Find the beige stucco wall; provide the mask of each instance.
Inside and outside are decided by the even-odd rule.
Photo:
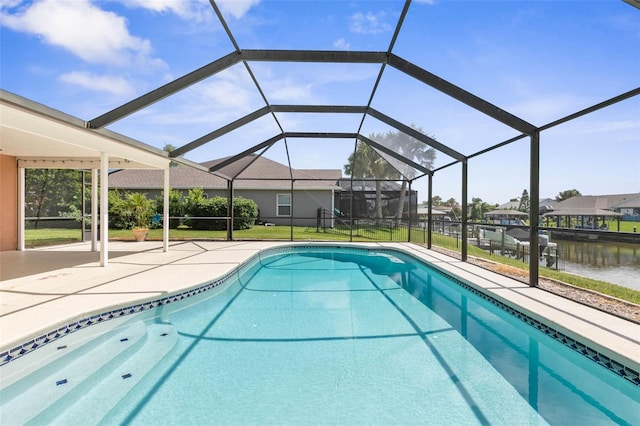
[[[0,154],[0,251],[17,250],[17,194],[18,188],[17,181],[18,177],[17,168],[17,158]]]

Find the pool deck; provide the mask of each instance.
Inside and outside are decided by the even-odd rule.
[[[163,252],[161,242],[144,242],[140,243],[109,241],[109,266],[100,267],[99,252],[91,252],[89,243],[82,243],[22,251],[0,252],[0,354],[57,328],[105,311],[159,298],[203,284],[224,275],[261,250],[284,245],[319,244],[323,243],[302,243],[251,241],[207,241],[171,242],[167,252]],[[591,347],[635,370],[640,372],[640,325],[577,303],[417,245],[408,243],[353,243],[354,246],[387,247],[402,250],[428,261],[472,286],[534,318],[540,320],[571,337],[589,342]]]

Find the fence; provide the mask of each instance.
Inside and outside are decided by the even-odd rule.
[[[242,224],[248,221],[254,223],[253,227],[243,230],[239,228],[240,221],[234,220],[234,239],[256,239],[333,241],[410,242],[427,245],[429,238],[428,229],[425,223],[417,223],[410,227],[408,222],[393,218],[350,218],[319,208],[316,217],[268,217],[244,218]],[[227,225],[231,222],[231,217],[170,217],[172,228],[169,238],[182,239],[228,239]],[[30,246],[75,241],[87,241],[91,238],[87,231],[83,231],[83,223],[73,218],[53,217],[49,218],[27,218],[27,229],[35,229],[37,224],[48,229],[68,230],[64,233],[57,233],[39,238],[38,242],[31,243],[28,237],[26,245]],[[471,250],[476,247],[485,251],[492,257],[502,257],[521,260],[527,264],[530,260],[530,248],[527,243],[512,244],[480,237],[473,225],[468,227],[468,240]],[[433,221],[432,245],[457,252],[461,252],[462,240],[461,223],[452,221]],[[540,261],[544,266],[559,268],[561,254],[554,245],[542,250]],[[198,224],[197,229],[189,228],[183,224]],[[162,223],[157,223],[155,227],[161,227]]]

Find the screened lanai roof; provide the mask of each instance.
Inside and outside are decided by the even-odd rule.
[[[542,139],[541,170],[543,196],[576,186],[564,169],[571,163],[589,162],[584,153],[597,153],[605,145],[615,153],[637,152],[640,73],[639,33],[640,11],[630,2],[580,2],[287,1],[81,2],[44,2],[16,2],[1,6],[3,39],[2,88],[74,116],[95,133],[114,132],[157,149],[172,145],[172,155],[193,164],[226,157],[229,161],[210,170],[227,179],[222,169],[250,155],[260,155],[295,169],[340,169],[353,178],[408,179],[426,196],[424,176],[436,172],[436,192],[447,198],[460,194],[444,192],[461,186],[460,164],[469,162],[469,198],[477,195],[496,203],[504,200],[487,196],[501,191],[508,200],[530,184],[530,135],[542,130],[550,130]],[[618,180],[638,186],[637,155],[618,155],[608,166],[626,172],[630,178]],[[603,103],[612,106],[583,119],[581,113]],[[578,118],[566,125],[562,119],[575,114]],[[569,155],[578,155],[570,162],[560,160]],[[583,183],[594,179],[585,175]]]

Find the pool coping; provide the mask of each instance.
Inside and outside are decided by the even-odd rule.
[[[639,386],[640,356],[640,328],[637,324],[577,303],[481,268],[412,243],[352,243],[235,241],[231,242],[193,242],[173,244],[168,253],[162,252],[161,247],[150,242],[143,245],[119,244],[127,253],[104,269],[93,262],[31,275],[0,281],[1,306],[0,327],[3,337],[0,349],[0,365],[4,365],[64,336],[89,326],[115,318],[151,309],[189,297],[217,287],[244,262],[266,249],[296,246],[339,246],[388,249],[404,252],[428,263],[438,271],[454,278],[460,285],[493,303],[553,338]],[[209,270],[212,264],[217,275],[202,281],[203,273],[195,273],[196,269]],[[25,297],[6,301],[7,296],[21,292],[27,293]],[[87,310],[78,305],[87,296],[92,302]],[[159,280],[155,286],[141,285],[145,278]],[[179,278],[184,283],[168,285],[166,279]],[[35,285],[40,289],[29,301],[29,292]],[[124,298],[121,291],[124,286],[129,290]],[[77,305],[69,309],[67,299]],[[69,251],[80,250],[82,246],[76,245]],[[64,250],[63,246],[48,251]],[[185,270],[194,272],[185,276]]]

